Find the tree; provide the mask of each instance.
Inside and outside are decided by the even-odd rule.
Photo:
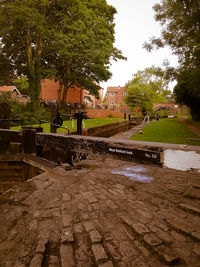
[[[126,84],[127,92],[126,100],[127,104],[133,108],[138,106],[143,114],[144,115],[151,114],[153,111],[153,103],[156,102],[164,102],[168,101],[164,98],[171,93],[168,89],[168,82],[165,78],[164,73],[161,68],[157,68],[153,65],[152,67],[144,69],[143,71],[139,71],[135,74],[133,75],[133,79]]]
[[[51,32],[53,36],[49,41],[49,48],[45,62],[47,62],[47,73],[50,69],[48,65],[49,63],[51,66],[51,71],[50,76],[58,80],[60,84],[59,93],[59,98],[62,105],[66,104],[65,103],[68,89],[73,86],[77,86],[89,90],[91,94],[98,96],[99,86],[98,84],[102,81],[108,80],[111,76],[109,69],[110,58],[117,59],[124,59],[120,51],[113,46],[114,40],[114,25],[113,21],[116,10],[110,6],[103,0],[98,0],[94,1],[71,1],[69,6],[64,2],[60,2],[57,4],[62,13],[62,19],[58,18],[57,22]]]
[[[50,0],[16,0],[12,1],[8,0],[2,0],[0,7],[0,31],[1,41],[3,45],[2,53],[12,62],[18,75],[22,74],[27,75],[29,82],[29,87],[31,98],[32,105],[37,105],[39,100],[40,87],[41,71],[42,48],[43,48],[47,26],[47,18],[50,8]]]
[[[177,79],[178,83],[175,90],[176,99],[179,103],[183,103],[189,106],[191,110],[198,112],[195,107],[196,105],[196,100],[199,96],[200,90],[198,83],[199,72],[200,60],[200,4],[199,0],[162,0],[160,4],[157,4],[153,7],[156,13],[155,19],[161,23],[162,27],[162,33],[160,38],[152,37],[149,43],[145,43],[144,46],[149,52],[154,48],[158,48],[166,46],[170,46],[174,54],[178,55],[179,62],[179,66],[177,70],[172,73],[174,79]],[[199,115],[195,117],[200,119],[200,110]],[[189,96],[191,101],[187,102]],[[192,111],[193,117],[194,117],[194,113]]]
[[[178,103],[188,105],[186,106],[190,107],[191,114],[194,120],[200,120],[200,72],[200,68],[195,68],[197,69],[181,71],[178,77],[178,82],[174,89],[174,91],[175,97]]]
[[[63,102],[65,99],[68,87],[72,85],[79,85],[95,93],[98,87],[96,84],[100,81],[106,80],[112,75],[109,71],[110,58],[123,58],[120,51],[113,46],[114,40],[114,25],[113,20],[116,10],[107,4],[105,0],[87,0],[83,1],[75,0],[16,0],[12,1],[8,0],[2,0],[0,6],[0,34],[2,46],[2,50],[0,53],[9,59],[12,63],[18,76],[25,75],[28,77],[29,89],[31,96],[31,102],[37,105],[39,100],[40,88],[40,81],[41,77],[50,76],[59,80],[64,89],[63,96]]]

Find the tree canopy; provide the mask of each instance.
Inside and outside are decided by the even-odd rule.
[[[152,37],[149,43],[145,43],[144,46],[149,52],[154,48],[160,48],[166,46],[170,46],[174,54],[178,55],[179,63],[179,68],[172,72],[174,80],[176,78],[178,83],[175,89],[175,96],[177,101],[190,107],[192,116],[196,113],[195,118],[200,120],[200,108],[199,111],[195,108],[197,101],[199,104],[200,85],[199,81],[200,51],[200,4],[199,0],[162,0],[161,3],[154,6],[155,16],[156,21],[160,22],[162,29],[161,38]],[[189,97],[191,101],[187,101]]]
[[[158,102],[165,102],[167,101],[165,97],[169,95],[171,92],[168,88],[168,82],[165,78],[165,75],[161,68],[153,66],[140,71],[139,71],[135,74],[133,76],[132,80],[127,83],[126,86],[127,90],[126,103],[133,108],[138,106],[143,114],[144,115],[148,115],[152,114],[153,103]]]
[[[26,75],[28,78],[31,97],[31,101],[37,103],[39,99],[40,89],[40,81],[42,77],[50,77],[59,80],[60,85],[64,87],[63,100],[64,103],[67,91],[69,86],[74,85],[79,86],[91,91],[91,93],[96,94],[99,88],[98,83],[109,79],[111,75],[109,68],[111,58],[116,59],[123,59],[122,53],[114,47],[114,15],[116,12],[115,8],[107,4],[106,0],[87,0],[83,1],[77,0],[16,0],[12,1],[8,0],[2,0],[0,4],[0,33],[2,48],[1,46],[0,54],[9,60],[10,65],[18,75]]]

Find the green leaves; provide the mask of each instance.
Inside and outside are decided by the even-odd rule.
[[[16,0],[12,1],[8,0],[3,0],[0,4],[0,35],[3,46],[0,55],[9,59],[9,68],[13,69],[16,74],[20,75],[22,74],[27,76],[29,80],[29,88],[32,101],[38,101],[39,95],[41,74],[44,77],[50,77],[60,81],[60,84],[64,85],[65,97],[67,88],[72,84],[90,90],[92,93],[97,94],[98,83],[109,79],[111,75],[109,69],[110,59],[124,59],[120,50],[114,48],[114,15],[117,11],[111,6],[104,0]],[[66,99],[63,98],[63,104]]]
[[[157,68],[153,65],[152,67],[144,69],[143,71],[139,71],[135,74],[133,75],[133,79],[126,84],[127,92],[128,94],[126,98],[126,102],[132,107],[139,107],[143,114],[146,115],[150,115],[152,112],[153,103],[156,102],[162,102],[166,101],[165,96],[169,95],[170,91],[168,89],[168,82],[165,78],[164,73],[161,68]]]

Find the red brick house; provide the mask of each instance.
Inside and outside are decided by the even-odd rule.
[[[122,110],[124,111],[129,109],[129,108],[125,102],[124,98],[127,94],[126,89],[125,87],[118,86],[116,87],[107,87],[107,91],[105,96],[106,98],[106,102],[108,106],[108,109],[113,110]]]
[[[101,88],[99,93],[100,97],[99,101],[93,96],[88,93],[88,91],[77,87],[73,87],[67,90],[66,102],[67,104],[71,104],[73,106],[81,106],[84,104],[88,107],[90,107],[94,108],[98,106],[103,100],[103,89]],[[41,86],[40,99],[47,102],[51,100],[58,100],[58,98],[59,82],[54,80],[47,79],[43,79],[42,81],[41,79]]]

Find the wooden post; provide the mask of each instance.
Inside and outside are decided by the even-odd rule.
[[[50,121],[51,123],[56,124],[57,120],[57,116],[58,112],[57,104],[55,103],[50,103],[49,106],[51,114]],[[57,133],[57,128],[56,126],[51,124],[50,127],[50,132],[53,133]]]
[[[2,103],[0,103],[0,128],[5,129],[10,129],[10,107],[8,103],[4,102]]]
[[[26,154],[35,154],[36,152],[36,128],[32,127],[23,127],[23,143],[22,141],[23,147],[23,153]]]

